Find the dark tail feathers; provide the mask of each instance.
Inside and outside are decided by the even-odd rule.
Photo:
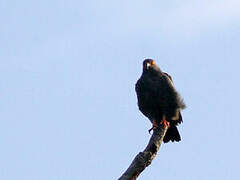
[[[163,140],[164,143],[166,143],[170,141],[171,140],[172,142],[177,141],[178,143],[181,139],[180,135],[177,128],[174,124],[170,123],[170,126],[167,131]]]

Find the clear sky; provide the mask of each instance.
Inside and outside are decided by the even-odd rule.
[[[0,130],[0,180],[96,180],[117,179],[126,169],[136,154],[144,149],[150,137],[147,131],[151,126],[150,122],[138,111],[134,86],[142,71],[142,62],[144,58],[153,58],[162,70],[172,75],[175,85],[189,107],[183,111],[184,123],[178,128],[182,137],[182,142],[164,144],[152,164],[141,175],[140,179],[152,180],[161,179],[196,180],[206,180],[210,179],[227,180],[239,179],[240,125],[238,104],[240,87],[239,83],[240,51],[240,0],[234,0],[174,0],[168,1],[150,0],[119,1],[107,0],[103,1],[85,0],[43,0],[39,1],[21,0],[1,0],[0,5],[0,112],[1,117]]]

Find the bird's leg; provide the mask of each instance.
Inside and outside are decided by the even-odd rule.
[[[165,128],[170,126],[170,123],[166,120],[166,116],[164,114],[163,117],[160,123],[162,125],[163,124],[164,128],[165,130]]]
[[[150,132],[158,127],[158,126],[155,120],[153,120],[152,124],[152,128],[148,130],[149,134],[152,134]]]

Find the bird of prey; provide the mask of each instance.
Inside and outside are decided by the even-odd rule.
[[[182,122],[182,118],[180,110],[184,109],[185,105],[182,99],[179,94],[176,90],[173,83],[171,76],[161,70],[156,64],[154,60],[150,59],[145,59],[143,62],[143,70],[142,74],[140,78],[137,82],[135,88],[137,94],[138,106],[140,111],[150,120],[153,128],[149,129],[149,133],[156,128],[162,124],[164,128],[168,127],[168,129],[163,140],[166,143],[171,140],[172,142],[177,141],[177,142],[181,140],[180,135],[176,126]]]

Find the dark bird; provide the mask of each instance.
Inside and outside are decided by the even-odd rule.
[[[145,59],[143,62],[143,70],[142,74],[140,78],[137,82],[135,88],[137,94],[138,104],[139,109],[152,123],[152,127],[149,131],[149,133],[156,128],[163,124],[164,128],[169,127],[163,140],[166,143],[171,140],[172,142],[177,141],[177,142],[181,140],[180,135],[176,126],[182,122],[182,118],[180,110],[185,108],[185,105],[179,94],[176,90],[173,83],[171,76],[164,72],[155,64],[154,60],[150,59]]]

